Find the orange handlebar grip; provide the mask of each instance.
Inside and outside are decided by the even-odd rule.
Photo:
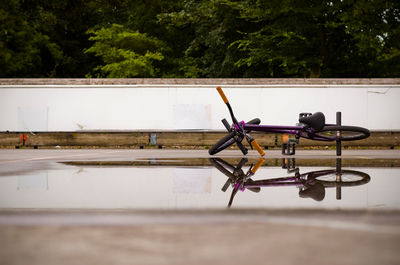
[[[217,86],[219,87],[216,88],[224,102],[224,103],[228,103],[228,100],[223,91],[221,87]]]
[[[264,158],[260,158],[256,164],[251,170],[252,174],[255,174],[256,172],[261,166],[265,160]]]
[[[264,156],[265,154],[265,153],[262,149],[258,144],[255,139],[251,142],[251,143],[254,148],[258,151],[261,156]]]

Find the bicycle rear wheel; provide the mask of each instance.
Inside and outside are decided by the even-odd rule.
[[[339,185],[343,187],[350,186],[357,186],[365,184],[370,181],[370,176],[366,173],[358,171],[352,170],[342,170],[340,173],[335,170],[318,171],[314,172],[308,176],[308,179],[314,179],[322,184],[326,187],[333,187]],[[340,175],[340,178],[337,176]]]
[[[338,141],[336,140],[345,141],[349,141],[365,139],[365,138],[369,137],[370,133],[368,129],[360,127],[352,126],[325,126],[321,131],[315,132],[315,137],[310,137],[310,139],[320,140],[333,141]]]

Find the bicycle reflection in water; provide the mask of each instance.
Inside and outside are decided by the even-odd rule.
[[[325,188],[336,188],[336,199],[341,200],[341,187],[357,186],[365,184],[370,181],[370,176],[363,172],[353,170],[341,169],[341,158],[336,159],[336,168],[332,169],[313,171],[300,174],[300,169],[296,167],[295,158],[289,159],[282,159],[282,168],[287,169],[288,173],[293,173],[295,176],[257,180],[253,180],[252,178],[265,160],[261,157],[256,164],[251,164],[246,174],[242,168],[249,160],[243,157],[240,162],[235,166],[232,165],[220,158],[211,158],[210,161],[218,170],[228,177],[228,179],[222,189],[224,193],[231,185],[233,188],[228,206],[229,208],[232,204],[233,200],[239,190],[244,191],[247,189],[253,192],[258,192],[264,187],[298,186],[299,190],[299,196],[302,198],[311,198],[317,201],[322,201],[325,197]]]

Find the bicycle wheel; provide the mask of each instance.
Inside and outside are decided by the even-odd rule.
[[[339,185],[344,187],[347,186],[357,186],[365,184],[370,181],[370,176],[366,173],[358,171],[352,170],[342,170],[340,173],[340,178],[338,177],[339,173],[335,170],[323,170],[321,171],[312,172],[310,175],[308,175],[307,179],[314,179],[322,184],[326,187],[333,187]]]
[[[209,149],[209,154],[212,155],[213,155],[227,148],[232,145],[235,141],[234,137],[236,133],[234,131],[232,132],[222,138],[214,145]]]
[[[360,140],[369,137],[370,133],[368,129],[360,127],[352,126],[325,126],[322,130],[314,133],[315,136],[310,137],[310,139],[319,140],[335,141],[336,140],[347,141]]]
[[[222,138],[215,144],[209,149],[209,154],[212,155],[213,155],[231,146],[235,141],[234,137],[236,133],[234,131],[232,132]],[[256,118],[250,121],[246,123],[248,124],[260,124],[260,119]],[[246,131],[246,133],[249,133],[251,131]]]
[[[234,175],[233,173],[235,169],[236,168],[223,160],[219,158],[210,158],[209,160],[214,167],[215,167],[222,173],[230,179],[234,177]],[[227,169],[228,168],[230,169]]]

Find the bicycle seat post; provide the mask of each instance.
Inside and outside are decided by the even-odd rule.
[[[342,182],[342,163],[341,158],[337,158],[336,161],[336,198],[337,200],[341,200],[342,198],[341,186]]]
[[[297,136],[295,139],[291,138],[286,134],[285,133],[282,137],[282,155],[294,155],[296,150],[295,147],[295,145],[299,143],[299,140]]]
[[[336,154],[337,156],[341,156],[341,132],[338,131],[337,134],[338,139],[336,141]],[[340,126],[341,124],[341,112],[336,112],[336,125]]]

